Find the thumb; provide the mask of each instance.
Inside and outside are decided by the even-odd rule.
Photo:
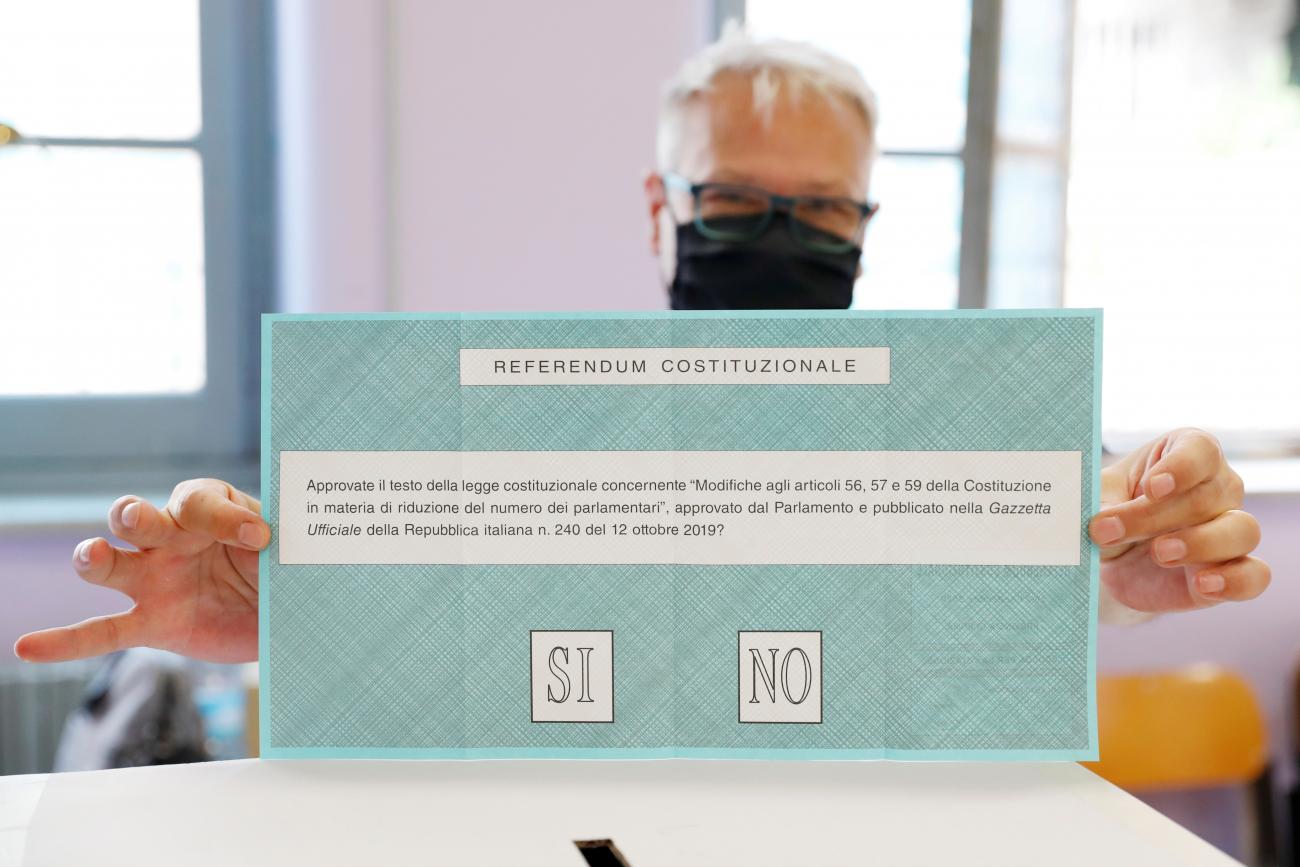
[[[234,489],[226,483],[213,479],[201,479],[182,483],[174,490],[166,508],[168,515],[183,530],[213,539],[227,545],[250,550],[261,550],[270,540],[270,527],[258,514],[233,498]]]

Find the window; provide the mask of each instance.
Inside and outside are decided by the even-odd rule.
[[[968,0],[913,0],[904,4],[887,0],[746,0],[743,12],[750,31],[759,36],[775,36],[812,42],[858,64],[876,93],[881,107],[880,144],[883,154],[873,173],[872,195],[883,207],[871,225],[864,246],[863,275],[855,292],[855,306],[874,308],[954,308],[958,300],[971,12]]]
[[[1165,0],[858,0],[718,0],[719,17],[743,15],[753,33],[812,41],[857,63],[880,97],[882,157],[871,194],[883,207],[869,229],[855,305],[872,308],[1089,306],[1106,308],[1103,390],[1104,438],[1118,452],[1176,426],[1198,425],[1217,432],[1231,453],[1254,456],[1300,452],[1300,246],[1300,58],[1300,23],[1287,0],[1170,3]]]
[[[1126,445],[1178,424],[1195,424],[1216,432],[1229,449],[1258,455],[1300,448],[1300,114],[1300,78],[1288,79],[1300,62],[1287,51],[1287,31],[1295,25],[1295,6],[1286,2],[1078,0],[1065,302],[1073,306],[1105,306],[1104,416],[1111,441]]]
[[[126,472],[134,485],[174,482],[176,467],[254,479],[257,419],[257,316],[270,296],[272,230],[268,12],[260,0],[123,0],[48,0],[0,6],[0,190],[4,191],[0,217],[0,493],[70,490],[116,483],[112,470]]]

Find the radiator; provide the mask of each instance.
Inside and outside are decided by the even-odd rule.
[[[80,703],[85,685],[101,663],[99,659],[57,664],[36,664],[20,663],[0,665],[0,775],[50,772],[65,719]]]

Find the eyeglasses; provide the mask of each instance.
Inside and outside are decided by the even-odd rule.
[[[741,242],[755,239],[766,230],[775,211],[782,211],[791,217],[792,234],[799,243],[812,250],[831,253],[846,252],[858,244],[866,224],[878,209],[877,204],[845,197],[827,196],[782,196],[757,187],[724,183],[695,183],[675,173],[663,173],[662,178],[666,187],[690,192],[693,202],[693,223],[701,234],[713,240]]]

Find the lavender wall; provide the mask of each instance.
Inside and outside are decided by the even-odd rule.
[[[124,609],[129,605],[127,598],[111,590],[87,584],[78,578],[71,568],[72,550],[76,543],[89,536],[106,533],[108,528],[86,526],[84,532],[69,528],[0,534],[0,600],[5,600],[0,605],[0,665],[23,664],[12,654],[12,647],[19,635],[34,629],[71,622],[88,617]],[[112,499],[106,497],[105,514]]]
[[[641,190],[642,174],[654,166],[654,133],[660,83],[707,39],[711,3],[704,0],[660,0],[654,3],[611,3],[606,0],[510,4],[506,21],[498,4],[457,4],[455,27],[447,27],[445,6],[416,0],[395,2],[392,106],[396,121],[391,151],[399,183],[392,186],[394,308],[405,310],[536,310],[659,309],[666,304],[648,247],[649,230]]]

